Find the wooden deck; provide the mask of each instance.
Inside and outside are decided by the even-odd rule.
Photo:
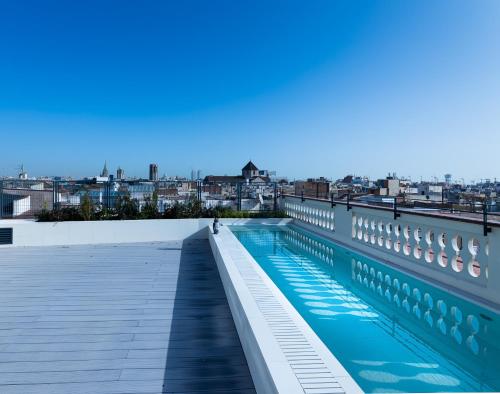
[[[127,394],[192,393],[254,393],[254,388],[211,251],[206,240],[165,243],[0,249],[0,394]]]

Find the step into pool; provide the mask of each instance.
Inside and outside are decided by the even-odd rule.
[[[231,230],[262,268],[361,387],[365,392],[465,392],[500,391],[500,330],[498,314],[402,272],[291,225],[287,226],[232,226]]]

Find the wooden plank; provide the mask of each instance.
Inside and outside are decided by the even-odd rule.
[[[154,394],[174,392],[201,393],[255,392],[248,368],[234,325],[215,263],[206,240],[125,245],[100,245],[3,249],[0,258],[0,393],[134,393]]]

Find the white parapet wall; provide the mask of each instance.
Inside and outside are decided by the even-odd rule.
[[[500,255],[500,227],[495,227],[485,236],[482,222],[464,218],[454,218],[436,214],[420,212],[411,213],[406,210],[397,211],[400,215],[395,218],[392,210],[379,207],[371,207],[361,204],[333,204],[329,201],[291,196],[285,196],[280,202],[282,209],[293,218],[295,223],[350,248],[400,269],[417,275],[423,279],[460,294],[465,294],[488,306],[498,310],[500,306],[500,268],[496,261]]]
[[[13,228],[13,245],[0,245],[0,247],[54,246],[61,245],[94,244],[123,243],[156,242],[175,240],[182,240],[188,238],[208,238],[208,227],[213,224],[213,219],[208,218],[204,219],[169,219],[147,220],[102,221],[56,222],[37,222],[30,220],[0,220],[0,228]],[[286,223],[290,219],[221,219],[221,225],[253,223],[251,224],[275,224]]]

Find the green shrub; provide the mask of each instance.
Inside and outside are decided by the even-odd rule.
[[[145,198],[145,204],[142,210],[142,218],[147,219],[156,219],[161,217],[161,216],[158,209],[158,195],[156,191],[154,191],[151,197],[147,196]]]
[[[205,217],[207,210],[202,207],[202,202],[195,198],[190,198],[187,202],[182,204],[177,201],[173,206],[166,209],[163,215],[163,218],[168,219],[193,218],[198,218]]]
[[[38,214],[37,219],[40,222],[69,221],[81,221],[85,220],[82,214],[80,209],[75,207],[63,207],[65,208],[56,209],[51,211],[43,210]]]
[[[283,218],[288,217],[284,211],[237,211],[231,208],[227,207],[204,208],[198,199],[192,198],[184,203],[176,203],[172,206],[166,209],[164,213],[160,214],[158,210],[158,197],[154,193],[151,198],[146,198],[144,208],[140,211],[138,201],[127,195],[121,196],[117,199],[115,207],[109,209],[96,207],[88,196],[84,196],[80,207],[68,207],[57,209],[50,211],[46,209],[42,210],[37,216],[38,222],[66,221],[115,220],[156,219],[212,218]]]
[[[40,212],[36,214],[36,218],[38,222],[47,222],[54,221],[54,215],[53,211],[50,211],[45,208],[40,211]]]
[[[83,219],[87,221],[95,219],[96,213],[96,208],[88,194],[86,194],[83,198],[83,199],[80,206],[81,216],[82,214]]]
[[[138,201],[135,199],[131,199],[129,195],[119,196],[117,200],[115,208],[112,210],[114,214],[115,219],[124,220],[128,220],[139,219],[141,218],[140,214]]]
[[[284,211],[236,211],[230,208],[224,207],[217,207],[212,210],[211,215],[205,217],[231,218],[283,218],[288,217]]]

